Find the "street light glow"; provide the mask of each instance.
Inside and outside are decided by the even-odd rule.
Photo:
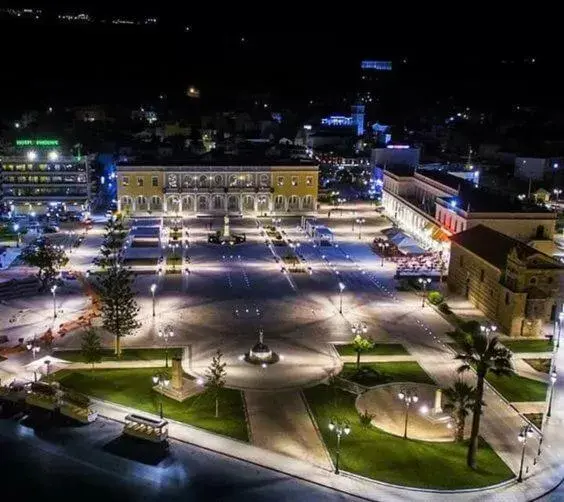
[[[341,292],[345,289],[345,284],[341,282],[339,282],[339,288]]]
[[[32,150],[27,152],[27,159],[31,161],[32,161],[36,160],[37,156],[37,153],[34,151]]]
[[[59,156],[59,155],[57,151],[53,150],[48,153],[48,159],[52,161],[54,161],[58,160]]]

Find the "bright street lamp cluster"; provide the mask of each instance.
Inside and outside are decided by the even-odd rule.
[[[431,282],[431,278],[420,277],[418,280],[419,284],[421,284],[422,288],[422,307],[425,307],[425,303],[427,288],[428,286]]]
[[[408,389],[404,390],[402,389],[398,394],[399,399],[404,402],[405,408],[405,412],[404,433],[403,438],[407,440],[407,434],[409,413],[409,409],[412,403],[414,404],[418,402],[419,398],[415,390]]]
[[[163,375],[153,375],[152,380],[153,384],[161,389],[160,396],[160,418],[163,419],[163,393],[162,391],[170,385],[170,380],[167,376]]]
[[[339,468],[340,450],[340,446],[341,438],[344,434],[346,436],[350,434],[351,430],[350,426],[345,422],[337,422],[331,421],[328,426],[329,430],[335,433],[337,438],[336,456],[335,465],[335,474],[340,474]]]
[[[168,327],[166,328],[161,330],[160,328],[158,331],[158,337],[164,339],[165,345],[165,367],[168,367],[168,340],[174,336],[174,332],[173,332],[172,328]]]

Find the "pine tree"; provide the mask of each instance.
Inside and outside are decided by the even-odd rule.
[[[53,245],[47,239],[39,244],[30,246],[21,253],[21,257],[24,262],[31,266],[38,267],[39,270],[37,276],[41,282],[41,289],[44,290],[53,282],[62,267],[69,261],[62,247]]]
[[[225,384],[226,373],[225,369],[226,363],[221,361],[223,355],[219,349],[218,349],[215,356],[213,358],[207,373],[207,379],[206,386],[211,390],[215,397],[215,417],[218,418],[219,414],[219,395]]]
[[[116,216],[109,219],[105,227],[104,241],[100,249],[100,255],[95,262],[101,267],[105,269],[111,265],[120,261],[121,254],[124,243],[127,236],[127,230],[122,216]]]
[[[115,338],[115,352],[118,359],[121,355],[121,338],[132,334],[141,325],[137,320],[139,307],[136,301],[132,286],[133,279],[131,270],[118,263],[113,263],[107,267],[101,275],[99,284],[100,288],[100,296],[102,304],[102,309],[103,327],[109,331]]]
[[[83,356],[86,363],[92,364],[92,369],[94,369],[94,364],[101,362],[102,358],[102,349],[101,340],[99,335],[94,329],[90,329],[83,333],[81,343],[81,351]]]

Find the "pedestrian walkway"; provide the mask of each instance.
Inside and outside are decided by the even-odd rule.
[[[95,363],[94,368],[97,370],[102,369],[113,369],[136,368],[165,368],[165,359],[161,360],[151,360],[105,361],[99,363]],[[92,369],[92,364],[80,362],[71,362],[64,369],[76,370],[87,369]],[[59,353],[60,357],[64,355],[64,353]]]
[[[300,391],[272,392],[247,391],[244,393],[252,441],[254,445],[298,459],[304,460],[310,463],[329,470],[332,468],[329,455],[309,414]]]
[[[505,502],[509,500],[513,502],[527,502],[542,495],[558,483],[564,470],[561,465],[549,466],[554,468],[559,467],[559,478],[555,477],[556,469],[545,470],[541,472],[542,476],[530,482],[521,483],[509,482],[495,488],[446,492],[398,487],[343,472],[337,476],[331,470],[311,464],[303,460],[291,458],[276,452],[265,450],[256,446],[222,436],[185,424],[169,420],[169,437],[230,456],[317,484],[372,501],[403,502],[407,500],[423,502],[433,501],[446,502]],[[138,410],[94,399],[93,403],[100,415],[123,423],[126,415],[132,413],[140,414]],[[155,420],[160,417],[142,412]]]
[[[515,372],[520,376],[545,383],[549,383],[549,375],[546,373],[540,372],[536,370],[528,364],[522,359],[516,359],[513,361]]]

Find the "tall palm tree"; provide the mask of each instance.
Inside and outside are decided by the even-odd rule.
[[[443,391],[447,402],[443,405],[443,409],[454,417],[456,424],[456,432],[455,436],[457,441],[462,442],[464,437],[465,422],[466,418],[475,405],[476,388],[460,379],[449,388]]]
[[[473,415],[470,441],[467,458],[467,463],[472,469],[476,469],[476,456],[478,445],[478,439],[483,399],[485,378],[489,372],[499,375],[509,375],[513,373],[511,362],[512,352],[499,345],[498,337],[483,332],[467,337],[462,344],[462,350],[455,358],[464,362],[457,370],[463,373],[473,367],[477,374],[476,394],[473,409]]]

